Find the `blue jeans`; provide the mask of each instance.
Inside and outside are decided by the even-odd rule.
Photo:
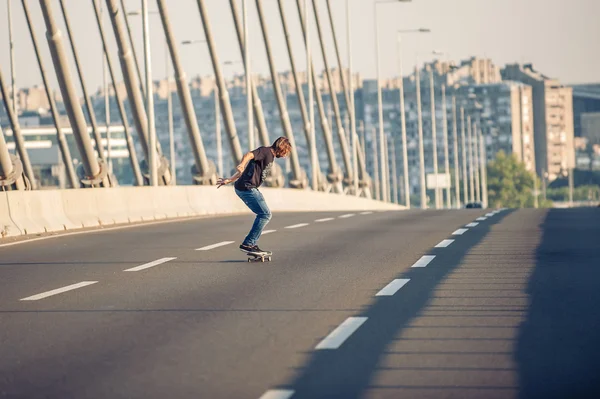
[[[254,188],[246,191],[235,190],[236,193],[248,207],[252,212],[256,214],[256,218],[250,231],[243,243],[245,245],[252,246],[256,245],[261,235],[264,228],[271,219],[272,215],[262,194],[258,189]]]

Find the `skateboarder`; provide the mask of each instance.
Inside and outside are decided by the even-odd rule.
[[[235,182],[235,192],[256,216],[254,223],[249,233],[239,247],[245,253],[272,254],[268,251],[260,250],[257,244],[264,228],[271,218],[271,213],[262,194],[258,189],[271,171],[273,164],[275,158],[284,158],[288,156],[291,150],[291,146],[289,140],[284,137],[280,137],[269,147],[260,147],[244,155],[241,162],[236,168],[237,172],[231,178],[219,178],[217,184],[217,188],[230,183]]]

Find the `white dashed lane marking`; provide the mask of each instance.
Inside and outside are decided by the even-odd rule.
[[[405,285],[411,280],[409,279],[396,279],[391,282],[385,287],[376,294],[376,296],[392,296]]]
[[[321,218],[323,219],[318,219],[314,221],[318,223],[330,221],[334,220],[334,218]]]
[[[349,317],[316,346],[316,350],[331,349],[337,349],[367,320],[367,317]]]
[[[435,255],[424,255],[416,262],[411,267],[415,268],[419,268],[426,267],[435,257]]]
[[[21,299],[21,301],[34,301],[42,299],[62,293],[73,290],[90,285],[97,283],[97,281],[85,281],[45,292],[24,298]]]
[[[466,231],[467,233],[468,229],[462,228],[461,229],[457,229],[457,230],[453,232],[453,235],[463,235]]]
[[[295,391],[291,390],[281,390],[277,389],[279,390],[270,390],[264,393],[259,399],[288,399],[292,397]]]
[[[474,227],[478,226],[479,223],[475,222],[473,222],[468,224],[467,223],[466,227]]]
[[[368,215],[374,213],[371,211],[365,211],[367,212],[362,212],[359,214],[364,215]]]
[[[443,248],[447,247],[453,243],[455,241],[452,239],[446,239],[444,240],[443,240],[434,247],[437,248]]]
[[[263,235],[270,234],[275,232],[278,230],[265,230],[267,231],[263,231],[262,234]]]
[[[347,214],[339,216],[340,219],[349,218],[355,216],[355,214]]]
[[[484,221],[488,218],[484,217],[480,217],[475,220],[479,221]]]
[[[303,227],[308,226],[308,223],[302,223],[298,224],[284,227],[287,229],[294,229]]]
[[[207,251],[216,248],[234,243],[234,241],[225,241],[218,243],[200,248],[195,249],[198,251]]]
[[[165,257],[167,258],[162,258],[145,264],[128,269],[124,270],[124,271],[128,272],[139,271],[153,267],[173,260],[178,259],[175,257]]]

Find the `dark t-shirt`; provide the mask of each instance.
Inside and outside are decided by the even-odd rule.
[[[273,163],[275,157],[270,147],[260,147],[253,151],[254,157],[248,164],[241,176],[235,183],[234,187],[238,190],[245,191],[259,187],[270,173]]]

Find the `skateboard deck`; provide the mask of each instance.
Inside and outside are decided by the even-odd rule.
[[[271,262],[272,258],[272,254],[270,253],[255,253],[243,251],[248,257],[247,261],[250,263],[251,262],[264,262],[266,261]]]

